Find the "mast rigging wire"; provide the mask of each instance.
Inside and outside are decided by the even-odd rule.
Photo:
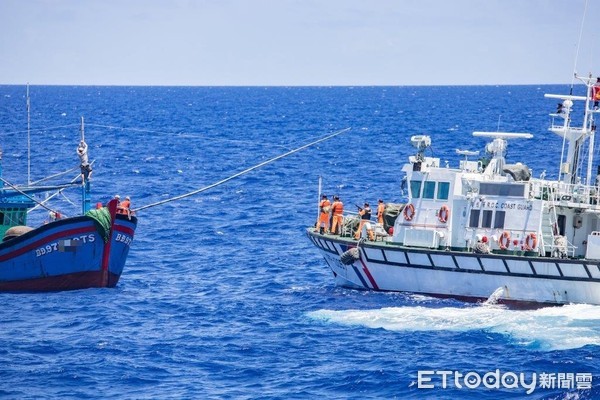
[[[68,124],[70,125],[65,125],[49,127],[40,128],[36,129],[32,129],[31,132],[42,132],[52,130],[67,128],[76,127],[74,126],[79,126],[79,124]],[[18,131],[2,132],[2,134],[6,135],[23,133],[27,133],[29,131],[25,130],[20,130]]]
[[[61,176],[70,172],[74,171],[80,168],[77,166],[72,168],[71,168],[62,172],[54,174],[30,183],[31,187],[45,181]],[[73,183],[73,181],[70,182]]]
[[[27,172],[27,182],[29,186],[31,183],[31,142],[30,138],[31,134],[30,131],[31,127],[30,120],[30,104],[29,87],[29,83],[27,83],[26,107],[27,109],[27,159],[28,165]]]
[[[52,212],[56,212],[57,211],[51,209],[41,202],[32,197],[26,193],[22,191],[17,187],[4,179],[4,178],[0,177],[0,181],[1,181],[12,188],[12,189],[26,197],[40,206]]]
[[[240,176],[266,165],[305,149],[314,145],[332,138],[348,131],[352,128],[349,127],[338,131],[302,146],[258,164],[212,184],[185,194],[177,196],[137,208],[131,211],[136,212],[149,208],[185,198],[205,191],[225,183]]]
[[[62,195],[71,205],[76,206],[73,202],[64,195],[63,191],[69,187],[65,187],[60,189],[56,192],[45,199],[32,208],[27,211],[27,213],[29,213],[35,210],[44,204],[45,204],[58,195]],[[82,175],[78,174],[69,182],[72,184],[76,182],[80,177]],[[65,214],[61,212],[62,215],[66,215]]]
[[[203,138],[213,140],[217,140],[221,142],[228,142],[238,144],[247,144],[251,145],[256,143],[254,142],[246,140],[233,139],[229,139],[221,137],[214,138],[210,138],[205,135],[201,136],[196,135],[202,135],[202,133],[194,132],[190,132],[183,128],[172,128],[176,131],[170,132],[164,131],[160,131],[138,128],[123,127],[112,125],[104,125],[100,124],[88,123],[87,126],[90,127],[103,128],[117,130],[148,133],[157,134],[174,135],[183,136],[181,135]],[[272,147],[279,147],[284,148],[285,146],[272,144]]]

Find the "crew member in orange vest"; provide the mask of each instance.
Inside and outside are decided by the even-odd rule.
[[[329,233],[329,218],[331,202],[328,199],[326,195],[322,195],[322,199],[319,205],[320,211],[319,222],[318,220],[319,232],[322,234],[326,232]]]
[[[357,240],[360,238],[362,230],[364,224],[370,221],[372,211],[369,205],[366,201],[363,208],[359,208],[360,223],[355,235],[355,239]],[[374,234],[372,229],[368,229],[367,232],[370,240],[374,240]]]
[[[344,211],[343,203],[338,196],[334,196],[334,201],[332,205],[331,210],[333,218],[332,224],[331,233],[335,235],[339,235],[338,228],[341,232],[341,228],[343,223],[343,209]]]
[[[599,105],[600,99],[600,77],[598,77],[596,82],[592,87],[592,99],[594,100],[594,104],[593,105],[595,110],[597,110]]]
[[[383,217],[385,209],[385,205],[382,199],[379,199],[378,201],[377,216],[377,222],[383,226],[384,222],[384,217]]]
[[[118,205],[117,209],[117,213],[126,215],[130,215],[130,207],[131,203],[130,198],[129,196],[126,196],[124,201],[120,202]]]

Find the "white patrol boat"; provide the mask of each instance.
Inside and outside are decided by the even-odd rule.
[[[506,164],[505,157],[508,141],[533,138],[529,133],[473,132],[474,136],[488,138],[487,161],[471,161],[467,158],[478,153],[458,150],[458,154],[465,155],[458,168],[441,167],[439,158],[425,157],[425,150],[431,146],[431,139],[426,135],[412,136],[411,141],[418,151],[404,166],[408,192],[408,203],[401,205],[387,205],[384,224],[368,223],[363,226],[360,239],[356,241],[353,230],[358,226],[357,216],[345,215],[340,235],[321,233],[313,227],[307,228],[307,235],[323,255],[334,275],[337,285],[383,291],[400,291],[477,301],[492,297],[503,303],[516,303],[521,306],[547,304],[586,303],[600,305],[600,192],[592,181],[595,117],[599,112],[592,106],[593,79],[578,77],[587,87],[588,96],[550,95],[545,97],[560,100],[558,109],[553,115],[549,130],[564,139],[558,180],[532,178],[529,168],[522,164]],[[581,126],[574,127],[572,117],[575,101],[585,105],[585,112]],[[587,167],[586,176],[579,176],[580,165]]]

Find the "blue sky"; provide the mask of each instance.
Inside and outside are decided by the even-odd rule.
[[[174,85],[425,85],[569,83],[575,67],[580,74],[600,74],[600,1],[589,0],[578,58],[576,55],[586,0],[205,0],[0,0],[0,83],[7,84]]]

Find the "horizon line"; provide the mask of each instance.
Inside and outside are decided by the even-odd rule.
[[[210,87],[221,88],[225,87],[236,88],[283,88],[287,87],[310,88],[357,87],[361,88],[368,87],[437,87],[460,86],[547,86],[584,84],[580,82],[574,82],[568,83],[564,82],[556,83],[508,83],[486,84],[329,84],[264,84],[249,84],[243,85],[239,84],[88,84],[66,83],[41,83],[33,84],[29,82],[23,83],[0,83],[0,86],[44,86],[107,87]]]

